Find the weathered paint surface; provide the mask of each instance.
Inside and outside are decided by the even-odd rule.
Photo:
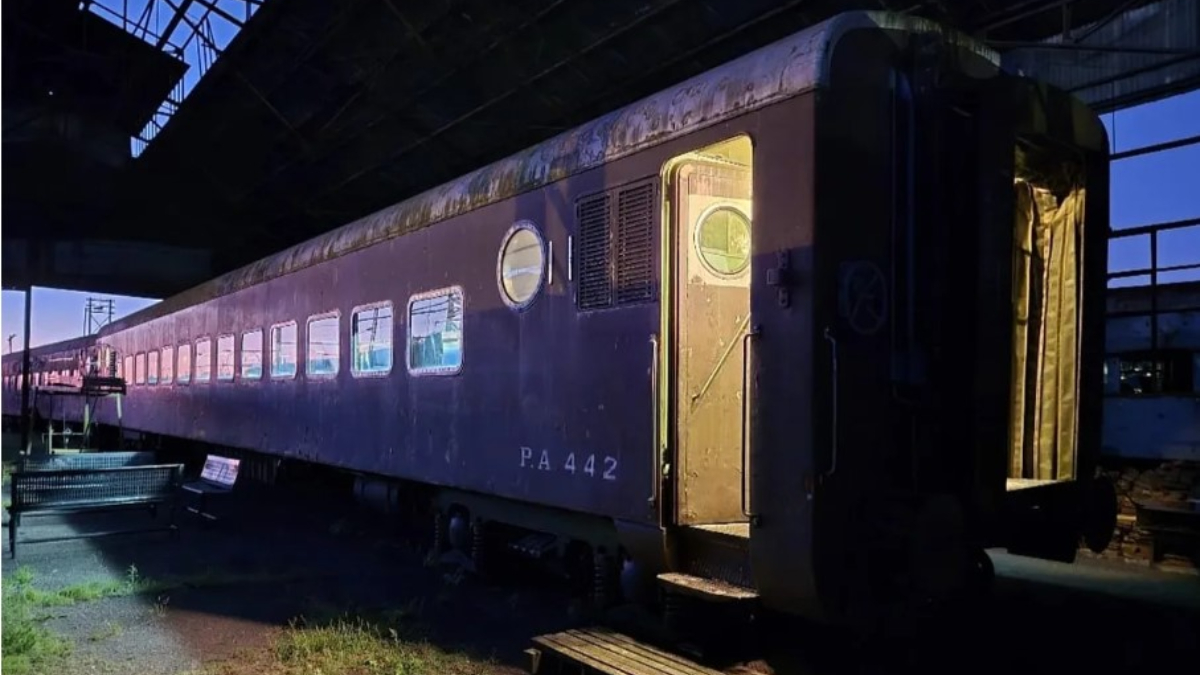
[[[851,29],[877,26],[905,31],[937,32],[951,43],[963,45],[998,64],[997,55],[959,34],[917,17],[867,12],[848,13],[812,27],[511,156],[346,225],[217,278],[118,322],[116,328],[128,325],[258,284],[565,179],[731,118],[812,90],[826,80],[829,57],[839,38]]]
[[[828,246],[818,253],[818,230],[830,232],[845,221],[835,217],[818,224],[816,96],[804,95],[820,83],[831,46],[852,26],[875,25],[871,15],[855,14],[814,28],[475,173],[214,281],[106,328],[100,339],[127,355],[271,326],[281,321],[296,320],[302,356],[310,316],[336,311],[340,317],[341,365],[337,377],[216,381],[216,349],[212,382],[133,387],[126,408],[126,427],[233,446],[607,517],[656,525],[654,414],[651,337],[662,331],[660,304],[654,301],[589,312],[577,311],[567,265],[568,238],[578,234],[574,208],[577,197],[659,175],[666,161],[744,133],[756,144],[751,308],[764,337],[756,343],[751,386],[757,398],[751,424],[752,508],[769,514],[752,536],[755,583],[775,602],[816,614],[818,584],[832,590],[842,568],[829,564],[826,579],[817,580],[813,551],[830,548],[845,531],[818,524],[813,484],[829,453],[821,435],[832,426],[820,403],[828,399],[827,348],[818,331],[830,319],[832,255]],[[465,291],[462,372],[448,377],[413,376],[404,368],[410,296],[455,284]],[[515,312],[502,301],[496,278],[496,256],[504,235],[518,219],[534,222],[553,249],[551,280],[531,307]],[[354,377],[349,368],[350,317],[356,305],[389,300],[394,306],[393,368],[386,376]],[[854,485],[851,470],[879,471],[880,446],[861,443],[845,455],[839,479]],[[795,278],[791,303],[781,304],[765,278],[783,253]],[[865,377],[858,391],[872,391],[879,378]],[[656,214],[653,240],[664,237]],[[853,191],[850,201],[876,204]]]

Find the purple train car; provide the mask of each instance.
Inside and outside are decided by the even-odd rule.
[[[1107,136],[1096,115],[1065,93],[1001,71],[996,54],[962,36],[913,17],[854,12],[834,18],[439,187],[206,283],[105,327],[95,340],[130,385],[123,426],[149,434],[199,440],[255,455],[307,460],[354,472],[364,494],[421,493],[435,506],[450,545],[479,548],[487,531],[541,557],[584,551],[589,563],[609,566],[630,593],[647,579],[675,592],[754,599],[771,609],[836,623],[864,616],[903,598],[953,596],[988,576],[987,547],[1070,561],[1082,542],[1103,549],[1116,518],[1111,489],[1091,478],[1099,444],[1107,210]]]

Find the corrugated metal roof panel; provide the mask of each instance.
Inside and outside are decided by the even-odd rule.
[[[1119,14],[1110,21],[1097,23],[1074,31],[1073,39],[1065,39],[1061,36],[1046,41],[1048,47],[1025,47],[1005,52],[1002,61],[1006,69],[1028,75],[1071,91],[1095,109],[1103,112],[1147,101],[1200,85],[1200,3],[1193,0],[1162,0]]]

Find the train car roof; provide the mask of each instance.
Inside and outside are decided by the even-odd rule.
[[[102,336],[326,261],[549,184],[722,121],[810,91],[826,82],[830,55],[840,36],[856,28],[883,28],[905,33],[939,33],[949,42],[977,53],[998,66],[997,54],[963,34],[919,17],[881,12],[858,11],[841,14],[561,134],[532,147],[374,213],[187,290],[104,327]]]
[[[30,349],[31,357],[36,360],[41,359],[46,355],[52,356],[61,352],[71,352],[88,349],[96,338],[95,334],[65,339],[52,343],[35,346]],[[5,365],[23,362],[23,350],[17,350],[3,355],[2,361]]]

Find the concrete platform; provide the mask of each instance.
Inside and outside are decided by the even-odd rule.
[[[1076,563],[1068,564],[1008,554],[1002,551],[989,551],[1002,587],[1008,582],[1022,582],[1042,586],[1048,591],[1071,592],[1110,598],[1114,600],[1156,607],[1177,609],[1200,614],[1200,575],[1159,571],[1131,564],[1081,558]]]

